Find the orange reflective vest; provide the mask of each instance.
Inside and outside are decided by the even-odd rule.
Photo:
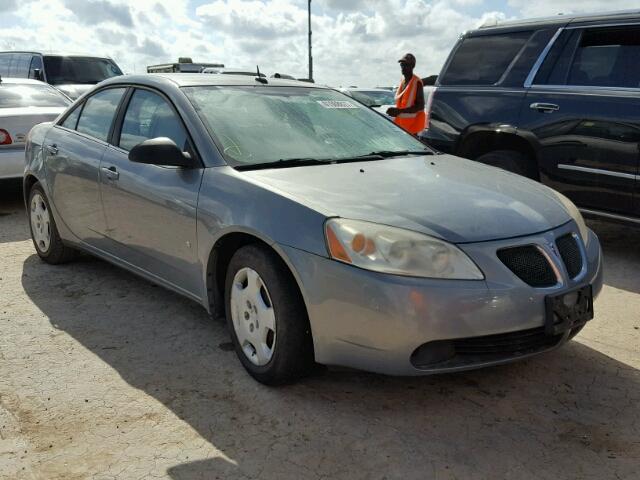
[[[418,88],[422,88],[422,81],[417,75],[413,75],[410,81],[405,86],[405,80],[403,77],[398,89],[395,98],[397,108],[405,108],[413,106],[415,104]],[[426,115],[424,110],[414,113],[402,113],[395,117],[394,122],[409,133],[416,134],[422,131],[426,125]]]

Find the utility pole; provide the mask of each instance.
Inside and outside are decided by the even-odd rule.
[[[309,67],[308,78],[313,81],[313,69],[312,46],[312,42],[311,19],[311,0],[308,0],[308,69]]]

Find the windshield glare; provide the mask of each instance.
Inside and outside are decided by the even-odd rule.
[[[95,84],[114,76],[122,75],[121,71],[114,62],[108,59],[91,57],[74,57],[52,56],[44,56],[44,66],[48,83],[55,85],[66,84]]]
[[[59,92],[55,89],[47,85],[27,84],[4,84],[0,83],[0,108],[40,107],[67,107],[71,102]]]
[[[395,97],[393,92],[389,91],[384,92],[376,91],[351,91],[350,93],[355,99],[368,106],[395,105]]]
[[[430,151],[420,142],[397,127],[385,118],[341,93],[332,90],[300,87],[261,87],[204,86],[200,87],[183,87],[184,91],[197,111],[210,133],[219,143],[228,162],[234,166],[264,163],[290,159],[305,158],[336,160],[364,155],[377,151]]]

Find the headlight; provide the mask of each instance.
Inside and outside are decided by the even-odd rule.
[[[585,223],[581,213],[580,212],[572,201],[562,194],[556,191],[554,192],[565,208],[578,225],[580,235],[582,239],[585,246],[588,244],[589,236],[589,230]]]
[[[325,233],[330,257],[336,260],[357,266],[364,269],[391,274],[420,277],[451,279],[482,280],[485,276],[467,255],[454,245],[426,235],[411,231],[363,221],[334,218],[325,222]]]

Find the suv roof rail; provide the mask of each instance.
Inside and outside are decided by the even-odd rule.
[[[514,19],[502,21],[494,17],[486,20],[478,29],[498,27],[524,25],[536,23],[555,22],[559,22],[564,21],[568,23],[575,21],[587,20],[594,18],[610,18],[627,16],[640,15],[640,9],[630,9],[625,10],[585,13],[580,14],[564,13],[560,12],[553,16],[539,17],[523,19]]]

